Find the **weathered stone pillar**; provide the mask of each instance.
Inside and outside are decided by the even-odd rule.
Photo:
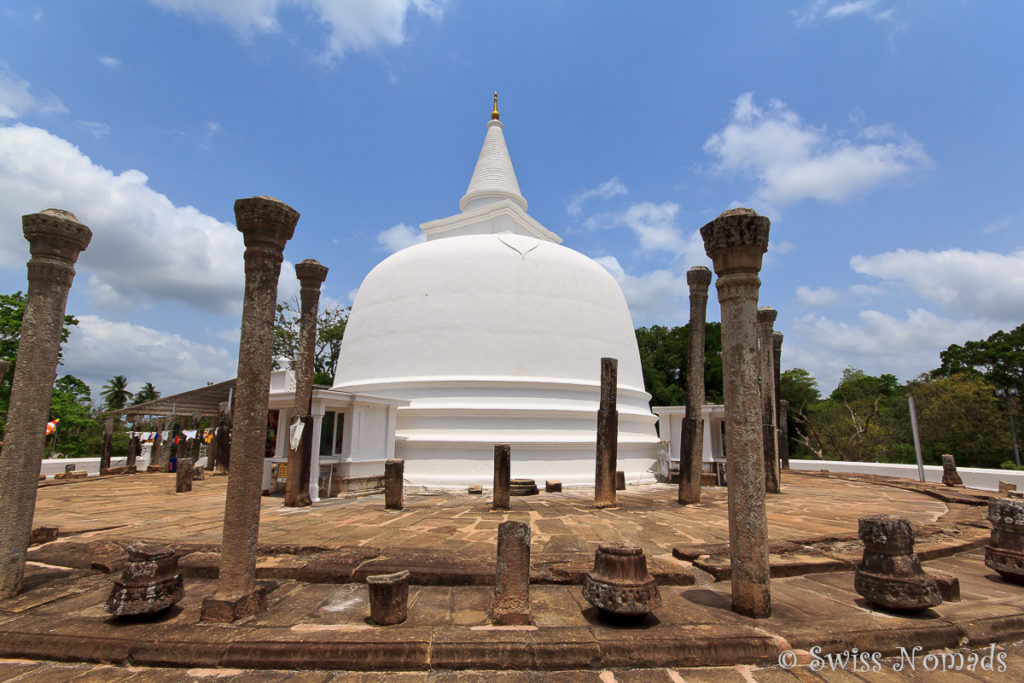
[[[152,616],[161,613],[181,600],[184,594],[183,578],[178,571],[178,556],[173,548],[134,540],[126,546],[128,562],[119,580],[115,581],[105,605],[106,611],[118,617]]]
[[[942,460],[943,470],[942,483],[947,486],[963,486],[963,482],[958,473],[954,456],[951,454],[942,454]]]
[[[128,472],[132,473],[137,470],[137,461],[141,451],[141,438],[138,434],[134,434],[130,440],[128,455],[126,461],[126,467]]]
[[[760,285],[758,274],[768,242],[770,220],[749,209],[737,208],[725,212],[701,228],[701,235],[718,277],[716,286],[722,313],[722,352],[724,387],[726,452],[728,475],[728,503],[731,567],[732,607],[737,613],[756,618],[768,618],[771,613],[764,470],[756,327],[758,293]]]
[[[329,269],[313,259],[306,259],[295,265],[296,275],[300,282],[300,299],[301,303],[298,354],[294,368],[296,380],[295,410],[296,420],[303,421],[303,438],[297,449],[289,451],[288,464],[289,475],[286,482],[285,505],[290,507],[311,505],[309,486],[312,451],[312,427],[311,406],[318,307],[322,284]]]
[[[660,593],[654,579],[648,572],[646,558],[641,548],[629,543],[614,542],[600,544],[595,554],[594,570],[585,576],[583,597],[604,615],[616,619],[635,619],[643,617],[661,605]]]
[[[79,222],[73,214],[59,209],[47,209],[42,212],[23,216],[23,232],[30,245],[31,258],[28,263],[28,290],[18,349],[18,358],[12,382],[3,451],[0,461],[0,598],[12,597],[21,590],[27,549],[29,545],[39,472],[44,450],[45,432],[61,341],[61,333],[68,294],[75,272],[73,267],[80,253],[89,244],[92,234],[89,228]]]
[[[400,510],[403,508],[404,480],[404,460],[400,459],[387,459],[385,462],[385,505],[386,509]]]
[[[703,456],[703,425],[702,410],[705,397],[705,335],[708,292],[712,277],[709,269],[703,266],[695,266],[686,271],[690,295],[689,346],[687,365],[687,388],[686,411],[681,428],[678,504],[695,504],[700,502],[702,462]]]
[[[492,623],[499,625],[528,625],[532,621],[529,592],[531,530],[528,523],[516,521],[505,521],[500,524],[498,530],[496,574],[494,596],[491,613]]]
[[[165,445],[163,441],[162,431],[158,431],[155,437],[151,449],[149,466],[147,467],[147,471],[159,471],[160,465],[163,459],[163,453],[165,449]]]
[[[113,430],[113,417],[104,417],[101,446],[100,459],[100,471],[102,475],[104,469],[108,469],[110,465],[111,450]]]
[[[407,569],[391,574],[371,575],[366,577],[370,601],[371,615],[371,620],[375,623],[382,626],[398,624],[403,622],[407,619],[408,583],[410,573]]]
[[[494,445],[494,470],[492,494],[492,510],[510,510],[510,445]]]
[[[1013,583],[1024,584],[1024,501],[1010,498],[989,498],[987,518],[992,525],[989,542],[985,548],[984,559],[985,565],[995,570],[1006,580]]]
[[[769,307],[760,307],[757,312],[757,325],[760,354],[760,364],[762,411],[762,422],[765,468],[765,488],[767,493],[780,493],[780,478],[778,460],[778,446],[775,383],[773,326],[777,316],[777,311]]]
[[[234,461],[227,485],[220,571],[217,593],[203,601],[202,616],[204,620],[228,622],[250,615],[263,608],[266,594],[256,586],[255,578],[263,464],[266,437],[269,385],[273,351],[273,330],[279,276],[285,243],[293,236],[299,213],[277,199],[261,196],[235,201],[236,222],[245,242],[245,285],[235,400],[235,431],[232,457]]]
[[[231,441],[231,417],[230,412],[225,402],[221,404],[218,419],[218,426],[214,437],[217,442],[217,447],[216,451],[217,455],[216,470],[217,473],[224,473],[228,471],[230,459]]]
[[[784,336],[780,331],[774,331],[772,337],[774,381],[775,401],[775,418],[777,442],[777,457],[780,464],[780,469],[789,469],[788,454],[788,443],[783,446],[783,432],[786,431],[788,440],[788,430],[785,429],[782,415],[781,398],[781,353]]]
[[[175,493],[192,492],[193,470],[193,459],[185,457],[177,459]]]
[[[858,533],[865,546],[862,561],[855,571],[855,590],[869,602],[887,609],[908,612],[919,611],[940,604],[942,600],[937,581],[923,571],[918,556],[913,551],[914,535],[908,519],[899,516],[882,514],[860,518]]]
[[[6,360],[0,360],[0,383],[2,383],[6,376],[6,375],[10,368],[10,362]]]
[[[617,436],[618,416],[616,407],[617,401],[617,358],[601,358],[601,383],[599,408],[597,418],[595,494],[594,508],[614,507],[616,503],[615,475],[617,466]]]
[[[788,420],[788,410],[789,404],[787,400],[780,400],[779,403],[780,408],[779,413],[779,445],[781,469],[789,470],[789,443]]]

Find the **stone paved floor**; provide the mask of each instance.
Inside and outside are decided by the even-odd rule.
[[[534,553],[593,552],[599,542],[626,540],[641,546],[649,556],[670,552],[675,545],[728,542],[726,489],[717,487],[705,488],[700,505],[681,507],[675,502],[676,486],[654,484],[618,491],[618,509],[594,510],[592,489],[568,489],[562,493],[512,498],[510,513],[490,512],[490,497],[457,492],[406,492],[403,511],[385,511],[382,494],[324,500],[310,508],[283,508],[281,497],[263,497],[259,542],[269,544],[300,544],[330,547],[369,545],[444,549],[473,553],[494,553],[498,523],[511,519],[531,522]],[[220,543],[226,478],[218,475],[195,483],[192,493],[174,494],[174,474],[149,474],[98,479],[39,488],[34,525],[57,525],[63,534],[81,534],[86,538],[141,539],[168,542]],[[782,494],[767,496],[769,535],[772,541],[856,532],[858,517],[895,511],[919,525],[934,522],[948,510],[943,502],[913,492],[824,477],[797,475],[785,477]]]
[[[0,660],[0,680],[192,680],[236,677],[240,680],[462,681],[469,680],[675,681],[906,680],[887,663],[877,672],[815,671],[805,666],[789,672],[769,663],[787,647],[802,653],[832,638],[850,638],[864,651],[922,644],[928,649],[1024,639],[1024,588],[1007,584],[984,566],[980,549],[928,561],[925,566],[959,575],[963,601],[944,604],[920,616],[898,616],[871,610],[853,591],[850,571],[772,579],[773,618],[753,621],[730,612],[728,581],[694,586],[662,586],[663,606],[638,629],[613,628],[601,622],[582,599],[579,586],[537,585],[530,587],[534,624],[519,631],[495,630],[486,623],[491,590],[488,586],[412,586],[408,622],[385,629],[369,626],[366,585],[271,580],[267,610],[237,625],[210,625],[197,621],[201,599],[215,591],[214,579],[188,579],[185,599],[161,623],[125,625],[111,622],[102,607],[112,576],[95,571],[29,564],[30,590],[0,604],[0,629],[6,637],[60,643],[52,658],[82,658],[73,653],[105,648],[107,661],[158,663],[152,658],[166,639],[166,656],[197,664],[192,669],[135,668]],[[591,553],[599,541],[626,540],[640,544],[650,556],[669,557],[674,546],[728,541],[725,489],[705,489],[702,506],[678,507],[673,486],[653,485],[619,491],[619,509],[595,511],[588,489],[513,499],[511,513],[490,513],[488,498],[463,493],[407,492],[404,511],[384,511],[382,494],[332,500],[304,509],[285,509],[280,498],[264,497],[260,542],[333,548],[358,545],[443,549],[454,553],[494,553],[496,526],[505,518],[531,521],[534,552]],[[220,476],[196,483],[192,494],[173,494],[173,475],[152,474],[106,478],[40,488],[35,524],[59,526],[63,541],[143,539],[171,543],[218,544],[226,479]],[[882,512],[903,514],[918,526],[941,522],[953,514],[944,502],[918,492],[817,475],[786,476],[782,495],[767,497],[771,541],[851,534],[860,516]],[[381,674],[231,669],[231,656],[257,661],[267,651],[271,662],[290,651],[300,661],[305,646],[328,658],[339,648],[379,648],[383,643],[392,656],[421,648],[430,663],[474,651],[510,666],[529,668],[528,656],[568,672],[436,671]],[[771,654],[762,664],[697,669],[628,668],[628,661],[750,661],[751,648]],[[1016,645],[1008,650],[1009,672],[946,673],[939,679],[926,670],[914,680],[1014,680],[1024,665],[1024,649]],[[983,506],[957,506],[955,514],[980,528],[984,514]],[[188,648],[204,653],[223,668],[201,669]],[[141,643],[150,659],[132,654]]]

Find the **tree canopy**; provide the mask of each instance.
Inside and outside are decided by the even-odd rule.
[[[128,379],[123,375],[116,375],[106,383],[100,393],[104,401],[105,408],[109,411],[122,409],[128,404],[128,400],[132,398],[133,394],[127,390]]]
[[[651,405],[684,405],[686,401],[686,382],[689,348],[689,324],[671,328],[658,325],[636,328],[636,335],[641,361],[645,390],[652,394]],[[721,354],[721,325],[717,322],[706,323],[704,356],[705,384],[705,400],[709,403],[720,403],[723,399],[723,384]]]
[[[319,309],[317,317],[317,333],[314,349],[314,383],[329,385],[333,382],[350,308],[336,305],[329,305]],[[299,335],[301,304],[297,298],[277,304],[274,332],[274,357],[284,356],[293,361],[297,360]]]
[[[953,344],[940,353],[941,365],[932,374],[939,377],[948,377],[959,372],[971,372],[983,375],[990,382],[1000,388],[1013,387],[1024,388],[1024,323],[1009,332],[999,330],[984,340],[968,341],[961,345]]]

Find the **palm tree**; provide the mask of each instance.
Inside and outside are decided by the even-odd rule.
[[[122,375],[112,377],[103,388],[100,394],[104,401],[104,404],[107,410],[116,410],[124,408],[128,400],[133,396],[132,392],[127,391],[127,381],[126,377]]]
[[[160,392],[156,390],[151,382],[147,382],[136,392],[132,401],[132,405],[137,405],[146,402],[154,400],[160,397]]]

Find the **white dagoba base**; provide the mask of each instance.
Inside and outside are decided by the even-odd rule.
[[[567,487],[594,487],[596,448],[596,417],[601,387],[549,380],[431,380],[397,381],[360,385],[362,391],[371,389],[377,394],[411,401],[408,406],[397,408],[395,457],[405,460],[404,476],[408,485],[438,488],[462,488],[476,483],[489,488],[493,480],[493,448],[499,444],[511,444],[511,478],[532,478],[541,486],[545,480],[557,480]],[[628,485],[656,481],[659,441],[653,429],[655,419],[647,406],[647,392],[620,387],[618,393],[619,429],[617,469],[624,471]]]

